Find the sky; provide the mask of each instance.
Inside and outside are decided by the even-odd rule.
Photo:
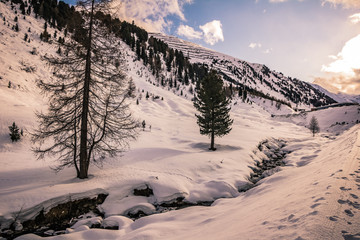
[[[114,10],[120,19],[131,21],[151,32],[161,32],[184,39],[214,50],[249,62],[265,64],[272,69],[283,73],[287,76],[310,82],[315,82],[334,92],[339,91],[352,94],[360,94],[360,0],[115,0]]]

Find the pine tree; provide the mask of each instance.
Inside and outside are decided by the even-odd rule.
[[[146,124],[145,119],[144,121],[143,119],[142,124],[143,132],[145,130]]]
[[[312,117],[309,124],[309,129],[312,133],[314,137],[316,133],[320,132],[320,129],[317,118],[314,116],[312,116]]]
[[[20,135],[18,126],[17,126],[14,121],[13,124],[10,126],[9,127],[10,133],[9,134],[12,141],[12,142],[20,140]]]
[[[231,131],[231,126],[233,122],[229,115],[230,109],[230,102],[226,97],[225,92],[223,88],[223,82],[216,72],[217,71],[212,70],[207,76],[200,80],[200,86],[196,90],[197,96],[195,96],[194,106],[199,112],[199,114],[196,114],[198,124],[200,128],[200,134],[210,136],[211,140],[210,148],[208,149],[215,151],[216,149],[214,146],[214,140],[215,136],[221,137],[227,134]]]

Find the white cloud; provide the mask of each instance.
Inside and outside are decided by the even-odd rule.
[[[352,94],[360,94],[360,54],[358,54],[360,51],[360,34],[346,42],[340,53],[339,52],[336,56],[332,55],[328,56],[334,61],[327,65],[323,65],[321,70],[327,74],[327,78],[316,78],[314,82],[332,91],[338,91],[347,93]]]
[[[182,21],[186,21],[183,11],[183,5],[192,3],[192,0],[120,0],[116,0],[112,2],[112,6],[115,13],[120,19],[130,22],[134,20],[136,24],[144,28],[148,31],[153,32],[164,32],[164,30],[169,29],[172,23],[171,21],[165,21],[164,17],[165,18],[170,15],[178,16]]]
[[[338,6],[336,5],[340,5],[344,8],[360,8],[360,1],[358,0],[322,0],[322,4],[323,6],[327,3],[328,3],[334,7]]]
[[[224,38],[222,29],[222,25],[220,21],[218,20],[214,20],[212,21],[205,24],[206,25],[199,26],[202,31],[203,31],[204,35],[204,41],[209,44],[212,45],[213,45],[219,41],[224,41]]]
[[[250,43],[248,47],[253,49],[257,48],[261,48],[262,46],[262,44],[260,43]]]
[[[356,13],[358,14],[354,14],[350,16],[349,17],[350,21],[354,24],[356,24],[360,22],[360,13]]]
[[[189,39],[201,39],[203,35],[202,34],[201,32],[195,30],[191,27],[186,25],[180,25],[177,30],[177,34],[181,36],[183,36]]]
[[[359,35],[351,39],[347,42],[345,44],[340,53],[339,53],[335,56],[331,55],[330,58],[334,60],[334,61],[327,65],[323,65],[322,67],[322,71],[325,72],[336,73],[340,73],[348,75],[353,77],[355,75],[354,70],[355,69],[360,69],[360,33]]]
[[[266,54],[268,54],[272,52],[274,50],[271,48],[269,49],[267,49],[263,52]]]

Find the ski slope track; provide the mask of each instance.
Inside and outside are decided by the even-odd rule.
[[[136,97],[130,101],[132,113],[140,122],[146,120],[146,129],[139,129],[139,136],[121,156],[108,157],[101,168],[90,166],[88,179],[82,180],[75,178],[75,169],[68,168],[56,174],[48,167],[56,165],[56,156],[38,161],[31,150],[30,134],[37,126],[35,111],[47,111],[47,96],[41,95],[36,85],[36,81],[48,79],[52,74],[47,65],[40,57],[46,54],[55,54],[58,46],[40,41],[39,36],[43,29],[44,21],[31,15],[24,19],[18,14],[19,32],[12,31],[15,14],[8,3],[0,2],[0,223],[1,236],[13,225],[20,229],[24,221],[34,218],[42,209],[45,213],[51,207],[67,200],[85,197],[91,198],[98,194],[109,194],[98,208],[104,216],[84,215],[83,219],[72,221],[67,229],[57,232],[52,229],[46,229],[48,237],[41,237],[32,233],[20,236],[17,239],[198,239],[359,239],[360,231],[360,107],[356,105],[336,107],[294,114],[294,110],[283,105],[279,109],[271,100],[249,95],[250,102],[245,103],[237,97],[232,98],[230,115],[234,120],[231,133],[221,138],[215,138],[216,152],[208,151],[210,141],[207,136],[200,135],[195,116],[196,111],[188,93],[181,95],[179,91],[158,84],[156,78],[129,47],[124,42],[122,49],[125,59],[124,71],[132,78],[136,86]],[[257,77],[250,81],[253,71],[264,69],[262,65],[248,63],[162,35],[165,40],[187,53],[187,46],[191,61],[203,61],[221,70],[235,81],[247,84],[280,99],[287,99],[280,91],[287,83],[305,96],[326,101],[305,83],[290,80],[279,73],[270,71],[266,81],[274,81],[273,89],[265,87]],[[288,153],[284,159],[285,166],[279,167],[266,177],[257,182],[257,186],[245,192],[238,191],[249,183],[248,178],[256,160],[255,156],[264,158],[273,151],[259,151],[259,143],[267,139],[270,143],[278,139],[285,143],[283,150]],[[164,203],[171,203],[180,198],[187,203],[212,202],[211,206],[196,206],[157,214],[155,206]],[[25,134],[19,142],[11,142],[8,128],[14,121]],[[321,131],[314,138],[307,127],[312,116],[317,117]],[[134,189],[145,189],[152,188],[152,194],[141,196],[134,194]],[[129,213],[134,214],[141,212],[146,216],[136,219],[129,218]],[[228,67],[232,65],[245,75],[235,75]],[[297,107],[314,107],[305,101]],[[31,42],[24,42],[24,33],[29,35]],[[49,34],[54,35],[55,29],[48,27]],[[58,36],[63,36],[62,32],[57,31]],[[118,230],[107,230],[107,226]],[[37,54],[31,54],[35,47]]]

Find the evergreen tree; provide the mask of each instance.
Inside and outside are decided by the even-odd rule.
[[[9,134],[12,141],[12,142],[20,140],[20,135],[18,126],[17,126],[14,121],[13,124],[10,126],[9,127],[10,133]]]
[[[314,116],[312,116],[312,117],[309,124],[309,129],[312,133],[314,137],[316,133],[320,132],[320,129],[317,118]]]
[[[146,124],[145,119],[144,121],[143,119],[142,124],[143,132],[145,130]]]
[[[214,69],[207,76],[200,80],[200,87],[196,89],[197,96],[195,96],[194,106],[199,112],[199,114],[196,114],[198,124],[200,128],[200,134],[210,136],[211,140],[211,144],[209,149],[215,151],[216,149],[214,146],[214,140],[215,136],[221,137],[227,134],[231,131],[231,126],[233,121],[230,117],[230,105],[229,107],[230,101],[226,97],[225,92],[223,88],[223,82]]]

